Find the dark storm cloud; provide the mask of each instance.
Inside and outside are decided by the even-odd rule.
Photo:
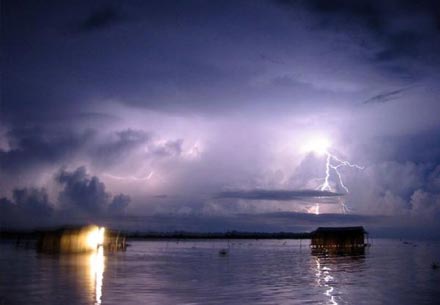
[[[134,150],[147,143],[151,140],[152,136],[148,133],[144,131],[138,130],[127,129],[127,130],[118,131],[114,133],[110,139],[103,143],[99,145],[93,152],[94,158],[98,164],[110,164],[116,162],[121,158],[125,157],[129,154]]]
[[[124,194],[121,194],[114,196],[111,202],[108,207],[108,211],[110,215],[120,215],[124,214],[126,209],[130,203],[132,201],[131,200],[130,196]]]
[[[435,24],[440,32],[440,5],[439,1],[433,0],[403,0],[405,1],[400,1],[403,7],[407,9],[408,11],[412,11],[413,13],[418,12],[422,12],[426,13],[431,17],[434,22],[434,26]]]
[[[312,190],[267,190],[257,189],[255,190],[231,191],[227,191],[216,194],[215,198],[232,198],[236,199],[259,200],[266,200],[287,201],[303,199],[312,199],[334,197],[339,197],[344,195],[342,194],[328,191]]]
[[[4,227],[17,225],[21,226],[25,225],[32,226],[47,224],[54,212],[54,206],[49,200],[47,192],[44,188],[39,189],[35,188],[23,188],[13,190],[12,195],[12,199],[10,200],[6,198],[0,198],[0,226],[4,226]]]
[[[259,56],[260,60],[275,64],[286,64],[282,60],[275,57],[270,56],[265,54],[260,54]]]
[[[77,223],[79,224],[106,218],[111,219],[124,215],[127,208],[131,201],[131,197],[125,194],[120,194],[113,196],[107,191],[105,185],[98,177],[89,175],[85,167],[80,167],[73,171],[69,171],[61,168],[54,178],[56,182],[62,187],[55,201],[51,202],[48,192],[45,188],[20,188],[12,190],[12,199],[6,197],[0,198],[0,227],[16,227],[20,228],[41,227],[56,224]]]
[[[106,6],[93,11],[86,19],[82,21],[79,27],[80,30],[85,32],[107,28],[114,25],[122,22],[126,20],[126,19],[121,12],[120,9],[112,6]]]
[[[55,178],[57,182],[63,186],[63,190],[59,194],[59,198],[58,199],[63,208],[88,215],[96,216],[103,215],[108,211],[112,214],[119,214],[123,212],[130,202],[130,198],[128,196],[121,194],[113,197],[106,190],[104,183],[100,181],[98,177],[94,176],[90,176],[87,172],[85,167],[80,167],[73,171],[68,171],[64,169],[61,169]]]
[[[354,25],[360,23],[367,27],[379,32],[383,30],[386,17],[384,15],[380,7],[375,2],[364,0],[357,1],[343,0],[336,0],[332,1],[320,0],[303,1],[293,0],[277,0],[275,2],[284,7],[294,9],[302,6],[315,13],[319,16],[320,27],[324,28],[332,25],[340,27],[344,22],[349,25]]]
[[[114,149],[114,148],[118,149],[123,146],[129,146],[129,147],[144,143],[149,140],[151,136],[147,133],[143,131],[139,130],[136,130],[129,129],[125,130],[116,132],[117,140],[114,144],[114,147],[107,147],[110,149]]]
[[[183,139],[157,141],[157,137],[152,134],[143,130],[127,129],[111,133],[104,141],[91,150],[91,156],[95,165],[96,164],[105,167],[105,166],[116,165],[130,156],[137,156],[144,159],[157,159],[169,157],[177,157],[182,154]]]
[[[274,213],[270,213],[262,214],[263,217],[267,217],[273,219],[277,219],[283,222],[292,222],[292,219],[303,224],[316,225],[345,224],[345,225],[352,224],[361,223],[368,224],[385,221],[387,217],[382,217],[353,214],[320,214],[318,215],[310,213],[303,213],[281,212],[276,212]]]
[[[173,140],[167,141],[163,144],[162,145],[158,145],[152,149],[152,153],[157,156],[165,157],[172,156],[178,156],[182,153],[183,149],[182,147],[183,143],[183,139],[179,139],[177,140]]]
[[[380,35],[385,34],[388,30],[390,23],[389,17],[397,12],[407,14],[422,13],[432,20],[433,29],[438,26],[440,11],[440,5],[438,1],[434,0],[403,0],[391,1],[361,0],[357,1],[343,0],[335,0],[331,1],[321,0],[275,0],[274,2],[287,9],[297,9],[303,7],[317,15],[321,25],[324,28],[330,25],[337,26],[340,30],[343,25],[347,27],[356,27],[360,25]],[[391,40],[395,39],[399,41],[398,43],[402,42],[401,38],[405,35],[412,35],[413,33],[400,32],[401,36],[391,37]]]
[[[366,148],[366,151],[369,155],[376,156],[376,161],[395,161],[403,163],[412,162],[422,165],[423,164],[429,164],[431,167],[440,164],[440,131],[436,130],[423,130],[423,131],[397,136],[381,136],[376,138],[374,142],[370,146]]]
[[[305,6],[321,15],[322,21],[322,26],[324,27],[330,25],[328,24],[334,22],[341,26],[341,22],[351,21],[354,25],[357,23],[361,23],[372,30],[379,32],[383,31],[385,21],[385,17],[379,7],[370,1],[363,0],[359,1],[338,0],[334,1],[316,0],[302,2]]]
[[[87,173],[85,167],[81,167],[72,172],[67,171],[63,168],[56,177],[56,181],[60,183],[64,188],[59,195],[59,201],[68,208],[73,207],[91,214],[99,214],[104,211],[110,199],[110,195],[105,190],[105,185],[96,176],[90,177]]]
[[[263,27],[254,33],[254,12],[260,14],[258,6],[243,1],[238,3],[230,2],[234,9],[230,10],[228,5],[208,2],[168,2],[162,5],[158,2],[134,2],[123,6],[130,14],[143,15],[136,24],[127,24],[127,28],[111,27],[111,31],[94,31],[94,35],[79,35],[80,37],[66,37],[57,32],[57,27],[83,15],[93,5],[85,2],[78,6],[58,5],[51,3],[33,4],[33,9],[28,12],[30,16],[21,16],[20,8],[14,6],[14,2],[7,2],[8,9],[5,20],[7,50],[5,64],[7,75],[4,97],[4,116],[18,124],[22,120],[34,121],[38,118],[45,118],[51,121],[70,117],[83,106],[88,106],[91,99],[114,99],[121,103],[159,110],[211,113],[235,109],[243,104],[248,105],[262,104],[262,98],[286,100],[287,92],[298,89],[269,92],[253,87],[252,81],[259,71],[264,71],[266,62],[256,61],[267,46],[260,44],[258,36],[270,37],[270,28]],[[83,24],[87,29],[109,28],[122,9],[118,7],[101,11],[88,17]],[[30,53],[15,37],[25,37],[34,48]],[[266,58],[277,58],[276,54],[267,54]],[[62,17],[51,12],[57,9]],[[288,37],[288,31],[283,28],[284,36]],[[235,54],[232,60],[225,54]],[[70,18],[64,18],[67,10]],[[31,90],[20,90],[23,86]],[[244,63],[235,64],[238,59]],[[24,20],[24,25],[16,20]],[[239,37],[249,37],[245,41]]]
[[[53,205],[49,202],[48,195],[44,188],[40,189],[32,188],[29,189],[18,189],[14,190],[13,195],[13,201],[17,206],[17,207],[22,213],[38,217],[41,216],[49,216],[53,211]]]
[[[46,130],[39,128],[21,128],[19,129],[13,129],[8,132],[6,136],[9,143],[10,149],[4,150],[0,149],[0,167],[4,171],[12,172],[24,170],[29,170],[36,166],[43,166],[63,161],[68,159],[75,155],[80,148],[93,138],[93,132],[89,130],[79,134],[69,130],[60,130],[56,131],[50,130]]]
[[[75,160],[84,158],[101,167],[116,165],[129,156],[133,156],[140,152],[142,158],[154,159],[158,158],[177,157],[182,154],[183,139],[157,141],[151,133],[142,130],[124,129],[103,135],[103,140],[98,141],[97,137],[99,130],[87,129],[83,131],[77,131],[65,127],[59,128],[46,128],[37,127],[33,128],[21,128],[5,131],[3,147],[0,144],[0,167],[3,173],[12,174],[35,170],[43,170],[48,167],[68,165]],[[93,116],[95,120],[101,118]],[[8,178],[13,180],[14,176]]]
[[[293,11],[304,8],[311,13],[312,29],[330,32],[336,32],[348,34],[352,44],[356,44],[371,53],[368,58],[386,73],[400,72],[402,78],[419,78],[423,75],[417,75],[417,69],[405,60],[409,59],[422,63],[439,65],[438,54],[440,47],[438,27],[440,12],[440,4],[435,0],[419,1],[415,0],[401,1],[386,1],[364,0],[356,1],[344,0],[328,1],[324,0],[298,1],[281,0],[275,2],[282,8]]]
[[[95,121],[107,123],[117,122],[121,119],[116,115],[105,114],[96,112],[81,112],[76,115],[72,115],[72,116],[75,120],[77,118],[81,121],[87,122],[90,121]]]
[[[412,57],[416,58],[422,54],[419,54],[425,50],[420,50],[420,44],[424,38],[422,33],[413,32],[410,30],[403,30],[396,33],[389,33],[385,39],[386,44],[384,49],[375,54],[375,59],[380,62],[384,62],[388,61],[402,57]]]
[[[165,194],[159,194],[157,195],[152,196],[153,198],[164,199],[165,199],[169,196]]]
[[[285,54],[290,54],[292,38],[298,36],[297,25],[286,24],[264,6],[274,9],[270,3],[230,2],[220,3],[180,2],[134,2],[122,5],[92,5],[85,2],[77,6],[55,5],[61,16],[68,11],[73,16],[67,20],[83,18],[81,27],[92,30],[112,27],[112,32],[98,31],[92,37],[63,37],[54,30],[58,25],[68,21],[51,13],[53,2],[34,4],[26,19],[12,1],[6,3],[5,26],[6,58],[4,62],[7,74],[4,97],[3,116],[18,123],[24,119],[28,121],[43,117],[53,120],[71,116],[92,99],[116,99],[121,103],[159,110],[215,113],[239,108],[245,105],[265,105],[264,100],[275,100],[278,109],[297,103],[301,100],[340,99],[340,97],[310,86],[286,86],[281,90],[273,86],[294,83],[283,73],[274,75],[274,82],[257,86],[253,85],[254,79],[277,66],[296,70]],[[361,29],[349,44],[366,44],[367,54],[360,61],[374,61],[383,72],[400,74],[404,77],[421,77],[422,72],[416,73],[413,67],[401,62],[377,60],[385,54],[399,50],[435,53],[439,49],[425,46],[432,34],[427,31],[422,38],[416,30],[398,25],[390,31],[387,21],[392,20],[393,7],[377,1],[294,1],[290,4],[276,7],[294,6],[298,10],[307,10],[315,22],[324,19],[340,25],[340,32],[349,31],[352,25],[368,28],[385,29],[371,37]],[[323,49],[331,53],[331,46],[322,46],[311,37],[299,37],[302,46]],[[111,26],[123,20],[125,14],[137,16],[136,23],[128,23],[126,29]],[[30,52],[14,37],[25,37],[26,43],[34,46],[35,51]],[[258,17],[264,17],[262,10],[268,11],[268,18],[260,27],[253,21]],[[402,5],[396,5],[396,11],[411,12]],[[334,33],[335,28],[324,26],[322,30]],[[24,25],[17,22],[21,19],[25,20]],[[422,14],[429,10],[420,8]],[[24,87],[30,90],[19,90]]]
[[[319,1],[215,1],[2,1],[2,95],[0,109],[0,195],[10,194],[19,187],[33,185],[62,188],[55,206],[89,215],[107,215],[153,211],[209,214],[247,212],[261,213],[285,209],[303,211],[319,197],[319,202],[344,199],[356,212],[434,215],[438,208],[439,188],[436,167],[440,160],[438,130],[439,12],[438,1]],[[343,198],[328,194],[298,194],[296,190],[313,189],[319,185],[324,174],[325,158],[301,152],[302,142],[323,132],[339,155],[366,167],[364,171],[341,170],[349,191]],[[335,194],[343,191],[333,170],[330,177]],[[55,187],[49,177],[62,166],[77,169],[60,171]],[[230,193],[228,199],[221,190],[249,189],[249,193]],[[335,213],[339,206],[329,204],[321,207]],[[118,193],[129,193],[134,202],[127,208],[128,198]],[[178,216],[168,221],[178,225]],[[85,164],[90,172],[76,167]],[[264,204],[252,200],[271,200]],[[273,191],[291,189],[292,193]],[[416,81],[417,89],[409,90]],[[159,198],[153,194],[168,194]],[[399,98],[399,103],[388,102]]]
[[[362,102],[364,104],[384,103],[394,100],[398,99],[402,96],[401,93],[402,93],[410,89],[411,88],[400,88],[402,89],[393,90],[381,93],[370,98]]]

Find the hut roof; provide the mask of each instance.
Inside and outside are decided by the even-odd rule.
[[[351,227],[319,227],[312,233],[331,233],[341,232],[350,233],[348,232],[354,233],[358,233],[362,232],[363,233],[367,233],[363,227],[364,226],[355,226]]]

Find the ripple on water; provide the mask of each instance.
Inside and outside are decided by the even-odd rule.
[[[416,247],[392,240],[379,240],[362,256],[337,256],[321,257],[311,255],[308,245],[294,241],[265,240],[261,241],[235,241],[228,243],[224,241],[153,242],[135,241],[128,250],[103,257],[101,269],[91,266],[97,262],[86,255],[55,256],[37,254],[32,250],[17,249],[11,244],[0,244],[0,299],[5,304],[62,304],[68,299],[70,304],[161,304],[382,304],[386,303],[413,304],[434,304],[440,297],[440,271],[431,270],[431,262],[440,257],[440,243],[421,243]],[[228,256],[218,256],[218,250],[229,247]]]

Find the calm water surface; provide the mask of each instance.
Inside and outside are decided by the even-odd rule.
[[[319,257],[311,255],[307,242],[271,240],[266,241],[231,241],[229,255],[223,257],[218,254],[219,249],[227,247],[227,241],[187,241],[183,242],[165,241],[134,241],[125,253],[104,254],[100,252],[86,255],[56,255],[38,254],[32,249],[15,248],[12,243],[0,243],[0,304],[104,304],[256,304],[440,304],[440,269],[434,270],[430,267],[433,261],[440,261],[440,242],[420,242],[408,244],[395,240],[375,240],[364,256],[352,257]]]

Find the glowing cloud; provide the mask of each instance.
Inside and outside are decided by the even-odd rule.
[[[330,140],[327,138],[323,136],[316,136],[307,141],[305,145],[302,148],[303,152],[308,153],[313,153],[319,156],[323,155],[328,154],[328,149],[330,148],[331,144]]]

